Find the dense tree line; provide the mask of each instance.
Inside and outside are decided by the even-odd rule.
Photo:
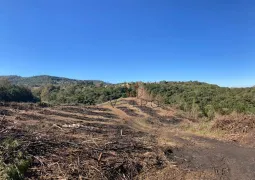
[[[147,93],[152,97],[161,101],[166,104],[174,106],[184,111],[193,113],[194,117],[199,116],[213,118],[216,113],[223,114],[229,114],[235,111],[241,113],[255,113],[255,87],[247,88],[229,88],[198,82],[169,82],[163,81],[159,83],[141,83]],[[57,104],[69,104],[80,103],[88,105],[92,105],[105,102],[123,97],[135,97],[137,92],[136,93],[137,84],[133,83],[126,84],[126,83],[115,85],[89,81],[78,82],[74,84],[66,84],[62,85],[50,84],[42,86],[38,88],[33,88],[33,93],[28,88],[11,84],[6,80],[0,79],[0,101],[34,102],[34,101],[39,100],[50,103]]]
[[[9,82],[6,78],[0,78],[0,101],[32,102],[39,101],[54,104],[78,104],[93,105],[117,99],[123,97],[123,98],[132,96],[135,97],[136,95],[136,90],[134,85],[126,85],[125,83],[116,85],[107,84],[103,82],[96,81],[83,81],[74,83],[57,85],[49,83],[50,84],[38,87],[34,87],[32,91],[28,88],[23,86],[14,85]]]
[[[124,85],[106,85],[102,83],[98,85],[92,82],[88,83],[82,83],[64,86],[48,85],[42,87],[35,90],[34,91],[35,95],[41,99],[41,101],[56,104],[64,104],[79,103],[89,105],[94,105],[96,104],[105,102],[123,97],[123,98],[131,96],[136,96],[136,91],[134,87],[128,87]]]
[[[255,87],[247,88],[231,88],[221,87],[214,85],[204,83],[196,82],[168,82],[164,81],[159,83],[149,83],[143,84],[148,93],[155,98],[159,98],[164,101],[164,103],[176,106],[181,109],[185,111],[192,111],[197,114],[201,116],[213,117],[215,112],[222,114],[229,114],[234,111],[241,113],[255,113]]]
[[[0,82],[0,101],[11,102],[11,101],[20,102],[34,102],[38,100],[32,93],[31,90],[25,87],[14,85],[10,84],[7,80],[1,79]]]
[[[43,75],[40,76],[25,77],[17,76],[0,76],[0,78],[8,80],[8,81],[14,85],[17,85],[29,87],[39,87],[44,86],[48,84],[57,85],[68,85],[82,83],[91,83],[98,84],[103,83],[108,84],[102,81],[92,80],[79,80],[66,78],[53,76]]]

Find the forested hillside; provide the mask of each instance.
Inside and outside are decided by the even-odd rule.
[[[64,104],[62,103],[71,104],[80,103],[88,105],[93,105],[98,103],[102,103],[107,101],[117,99],[123,97],[136,97],[136,90],[133,85],[128,87],[124,84],[118,84],[114,85],[100,81],[82,81],[56,77],[46,76],[37,76],[29,78],[23,78],[16,76],[5,76],[0,79],[0,84],[2,84],[0,87],[0,101],[34,101],[36,100],[53,104]]]
[[[135,97],[136,95],[136,90],[133,86],[127,87],[124,85],[103,85],[99,86],[92,83],[91,84],[87,84],[81,83],[83,84],[68,85],[64,86],[48,85],[38,88],[33,91],[36,96],[41,99],[41,101],[57,104],[70,103],[68,104],[76,103],[80,103],[88,105],[93,105],[111,100],[117,99],[123,97],[123,98],[128,97]]]
[[[45,75],[41,75],[43,76],[24,77],[18,76],[0,76],[0,79],[3,78],[8,80],[11,84],[16,85],[32,87],[38,87],[50,84],[55,85],[69,85],[73,84],[84,83],[105,84],[103,81],[93,80],[78,80],[66,78],[60,77],[51,76]]]
[[[155,98],[160,98],[165,103],[170,105],[175,106],[185,111],[190,111],[197,112],[201,116],[209,116],[215,112],[222,114],[229,114],[234,111],[241,113],[255,113],[255,87],[247,88],[230,88],[222,87],[205,83],[195,82],[168,82],[164,81],[159,83],[145,83],[144,86],[148,93]]]
[[[56,104],[69,103],[80,103],[90,105],[104,102],[122,97],[135,97],[137,92],[137,83],[121,84],[107,84],[102,81],[83,81],[57,77],[47,76],[36,76],[28,78],[24,78],[17,76],[4,76],[1,81],[0,92],[0,100],[11,101],[34,101],[36,96],[38,100],[45,102]],[[159,83],[142,83],[146,93],[154,98],[159,100],[163,103],[179,108],[184,111],[193,113],[199,116],[205,116],[213,118],[215,113],[223,114],[229,114],[235,111],[239,113],[255,113],[255,87],[245,88],[234,88],[220,87],[216,85],[198,82],[171,82],[163,81]],[[31,92],[32,91],[26,87],[32,88],[33,95]]]

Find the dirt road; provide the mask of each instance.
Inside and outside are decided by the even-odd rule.
[[[187,174],[192,172],[200,172],[196,174],[198,175],[197,179],[210,179],[209,176],[213,179],[245,180],[250,180],[255,179],[255,149],[253,148],[243,147],[237,144],[228,142],[224,142],[212,139],[202,137],[198,137],[193,135],[187,134],[181,134],[175,135],[172,133],[164,133],[163,138],[171,140],[171,142],[177,144],[177,147],[172,147],[166,148],[165,153],[169,160],[169,161],[173,161]]]
[[[130,126],[150,134],[154,136],[158,141],[158,145],[162,147],[167,158],[170,163],[171,168],[173,164],[178,167],[178,172],[174,177],[170,174],[174,171],[170,168],[166,168],[169,172],[162,170],[163,173],[159,173],[154,179],[206,179],[243,180],[255,180],[255,148],[246,147],[235,142],[230,142],[213,139],[175,130],[172,126],[171,121],[175,124],[175,119],[168,118],[169,122],[165,125],[164,117],[159,115],[158,111],[149,107],[137,107],[141,110],[149,115],[149,119],[134,121],[135,120],[129,122]]]

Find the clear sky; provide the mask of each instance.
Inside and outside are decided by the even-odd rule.
[[[81,79],[96,79],[114,83],[126,81],[158,81],[162,80],[179,81],[195,80],[218,84],[222,86],[251,86],[255,84],[255,0],[249,0],[123,0],[0,0],[0,75],[7,75],[14,74],[24,76],[41,75],[43,74]]]

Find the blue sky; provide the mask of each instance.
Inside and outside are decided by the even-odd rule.
[[[162,0],[38,0],[1,0],[0,11],[0,75],[6,75],[15,74],[23,76],[28,76],[45,74],[80,79],[98,79],[114,83],[126,81],[158,81],[162,80],[179,81],[197,80],[227,86],[251,86],[255,84],[255,0],[184,0],[180,1]]]

